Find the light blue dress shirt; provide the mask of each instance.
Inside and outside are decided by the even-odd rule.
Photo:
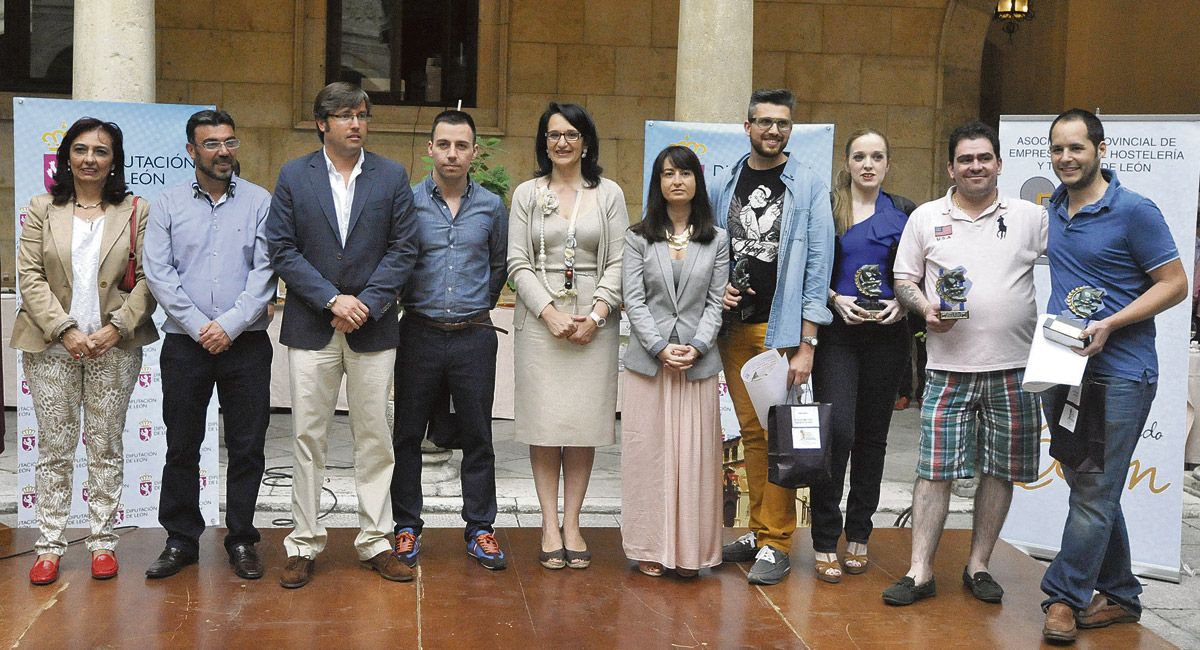
[[[201,328],[211,321],[216,321],[233,341],[246,330],[266,330],[270,319],[266,312],[267,304],[274,299],[277,285],[276,277],[270,266],[264,229],[272,195],[261,187],[234,176],[226,193],[215,201],[194,182],[180,184],[164,190],[151,205],[144,239],[143,266],[151,291],[168,316],[163,328],[166,333],[186,334],[199,342]]]

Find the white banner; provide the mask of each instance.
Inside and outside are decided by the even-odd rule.
[[[139,104],[23,98],[14,98],[14,186],[17,241],[31,197],[48,191],[58,146],[68,127],[80,117],[91,116],[120,125],[124,136],[126,175],[130,191],[152,201],[164,187],[194,179],[194,166],[184,147],[186,143],[185,123],[190,115],[209,106]],[[124,486],[115,524],[158,527],[157,512],[166,445],[162,416],[158,342],[143,348],[143,366],[129,404],[124,435]],[[33,474],[38,452],[38,427],[19,352],[17,356],[18,500],[18,527],[36,527],[37,493]],[[217,404],[212,400],[208,409],[206,437],[201,449],[200,474],[200,507],[207,526],[219,525],[219,473]],[[88,527],[86,430],[76,451],[69,527]],[[158,326],[165,319],[161,309],[153,317]]]
[[[646,202],[653,163],[658,154],[668,145],[681,145],[692,149],[697,155],[705,171],[705,180],[711,189],[714,176],[726,171],[749,152],[749,139],[742,124],[725,124],[659,121],[646,121],[645,133],[643,183],[643,206]],[[808,167],[829,186],[832,163],[834,128],[833,124],[794,124],[786,152]],[[722,371],[719,382],[721,423],[725,442],[740,437],[740,427]]]
[[[1156,317],[1156,343],[1160,370],[1157,394],[1131,463],[1122,503],[1130,540],[1134,570],[1138,575],[1179,581],[1183,475],[1183,451],[1187,435],[1185,418],[1188,381],[1188,341],[1190,329],[1190,299]],[[1153,200],[1165,215],[1190,280],[1194,266],[1197,214],[1197,189],[1200,184],[1200,116],[1103,116],[1108,150],[1102,167],[1115,170],[1122,185]],[[1017,486],[1009,516],[1001,534],[1005,540],[1037,557],[1052,558],[1058,551],[1068,507],[1069,490],[1057,461],[1049,456],[1049,435],[1043,428],[1039,477],[1036,481]],[[999,188],[1003,194],[1045,204],[1058,183],[1050,164],[1048,133],[1053,116],[1002,116],[1000,126],[1001,152],[1004,165]],[[1049,299],[1049,269],[1043,264],[1036,269],[1039,308],[1043,311]]]

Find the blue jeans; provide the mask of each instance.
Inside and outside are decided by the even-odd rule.
[[[1048,597],[1042,604],[1043,608],[1061,601],[1077,611],[1087,608],[1096,590],[1132,613],[1141,615],[1139,596],[1143,589],[1132,571],[1128,534],[1120,503],[1133,453],[1148,415],[1157,387],[1155,383],[1092,374],[1091,378],[1107,386],[1105,408],[1105,449],[1103,473],[1079,473],[1063,467],[1064,475],[1070,488],[1069,507],[1060,550],[1043,577],[1041,588]],[[1044,394],[1044,404],[1048,420],[1066,396],[1066,387],[1057,387]]]

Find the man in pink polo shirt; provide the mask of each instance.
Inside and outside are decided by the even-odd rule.
[[[1035,397],[1019,388],[1037,317],[1033,272],[1034,261],[1046,250],[1047,210],[1025,200],[1000,196],[996,185],[1002,165],[997,134],[990,126],[972,121],[950,134],[948,174],[955,184],[944,197],[917,207],[908,221],[899,246],[894,269],[896,295],[909,312],[924,316],[928,331],[927,390],[922,406],[922,426],[913,502],[911,567],[906,575],[882,593],[884,602],[891,605],[907,605],[936,593],[932,562],[946,520],[953,479],[981,474],[975,498],[971,553],[961,579],[977,599],[998,604],[1004,592],[988,572],[988,562],[1011,503],[1013,481],[1032,481],[1038,472],[1040,416]],[[957,271],[964,272],[966,299],[940,288]]]

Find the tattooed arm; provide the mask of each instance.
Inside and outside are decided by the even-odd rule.
[[[949,331],[955,321],[944,321],[940,319],[938,310],[926,300],[922,292],[913,281],[896,278],[894,290],[899,302],[912,313],[923,315],[926,322],[927,329],[932,332],[943,333]]]

